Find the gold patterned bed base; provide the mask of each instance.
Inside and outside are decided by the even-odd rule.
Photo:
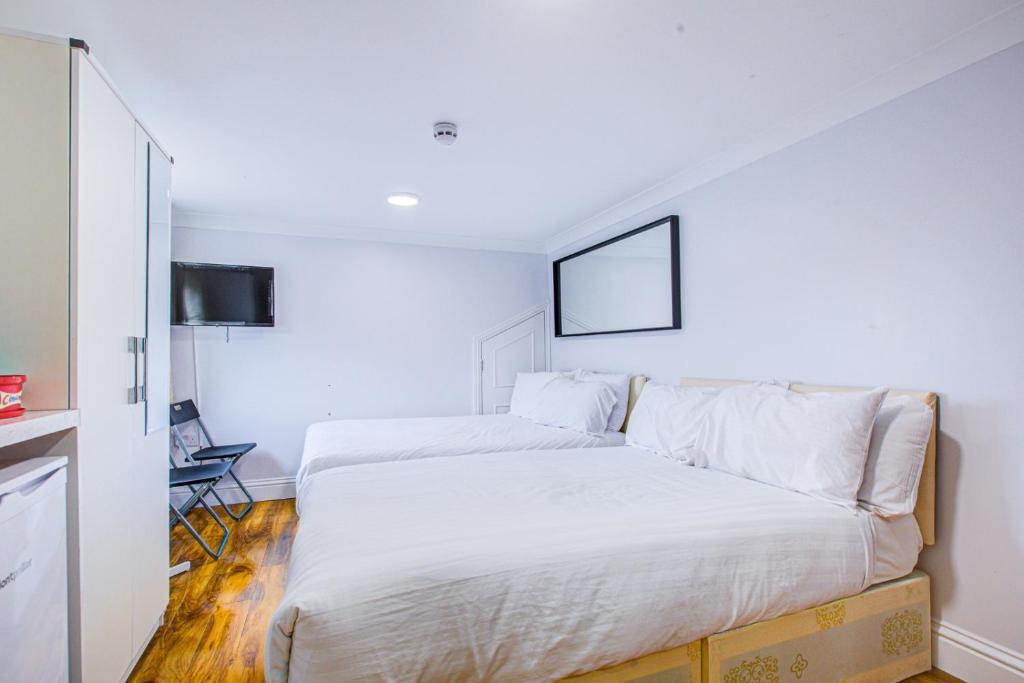
[[[930,606],[930,580],[923,572],[916,571],[906,577],[872,587],[857,595],[793,614],[720,633],[686,645],[626,662],[616,666],[563,679],[567,683],[894,683],[931,669]]]

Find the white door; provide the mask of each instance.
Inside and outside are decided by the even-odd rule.
[[[170,163],[141,127],[136,124],[135,249],[133,257],[137,274],[134,319],[136,336],[145,337],[145,345],[140,350],[140,383],[144,388],[132,410],[133,451],[131,457],[132,484],[130,492],[134,497],[132,507],[132,645],[133,659],[141,654],[165,610],[169,593],[168,573],[169,555],[167,524],[168,512],[168,443],[170,279]]]
[[[69,532],[72,560],[72,680],[90,682],[120,681],[132,657],[132,611],[131,598],[133,550],[130,521],[137,511],[125,505],[125,497],[133,495],[130,476],[133,450],[134,405],[130,405],[129,388],[135,387],[133,356],[129,351],[128,338],[140,334],[136,317],[138,269],[132,259],[135,233],[134,194],[135,120],[81,51],[72,51],[73,121],[73,171],[75,179],[72,244],[73,293],[74,404],[80,411],[77,457],[70,464],[72,484],[69,488],[73,524]]]
[[[517,372],[532,372],[547,370],[547,311],[541,310],[512,325],[479,339],[481,396],[480,412],[484,414],[499,414],[508,412],[512,390]]]

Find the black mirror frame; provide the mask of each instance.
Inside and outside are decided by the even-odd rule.
[[[571,337],[682,329],[681,304],[681,290],[679,220],[679,215],[670,215],[556,260],[552,263],[554,296],[554,321],[555,337]],[[564,262],[665,224],[669,221],[670,235],[672,311],[673,323],[669,326],[564,334],[562,330],[561,315],[560,266]]]

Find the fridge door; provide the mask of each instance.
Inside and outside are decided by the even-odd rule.
[[[20,477],[17,485],[0,488],[0,541],[0,642],[3,646],[2,678],[12,681],[68,681],[67,565],[66,544],[66,469],[62,466],[56,469],[43,467],[38,477]],[[0,470],[1,481],[6,470]]]

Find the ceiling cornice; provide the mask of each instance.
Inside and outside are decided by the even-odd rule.
[[[173,227],[269,234],[285,236],[322,238],[470,249],[544,254],[545,250],[543,242],[535,241],[469,236],[440,233],[366,228],[353,228],[327,224],[302,223],[174,209],[172,219]]]
[[[746,139],[728,150],[682,171],[623,201],[613,205],[589,218],[545,240],[545,249],[549,254],[562,251],[617,223],[841,123],[1023,41],[1024,37],[1024,1],[1019,3],[939,43],[933,47],[847,90],[836,98]]]

